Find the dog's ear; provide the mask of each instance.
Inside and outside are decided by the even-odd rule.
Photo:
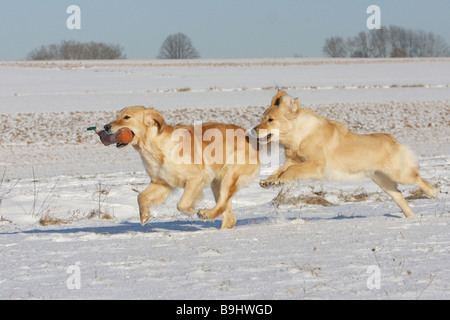
[[[157,112],[156,111],[151,109],[146,109],[148,110],[145,110],[144,118],[144,122],[147,127],[154,125],[158,126],[158,132],[161,133],[166,125],[164,120],[162,116]]]
[[[292,106],[293,111],[297,114],[300,110],[300,106],[299,99],[297,98],[294,99],[293,108]]]
[[[272,98],[271,106],[279,106],[280,104],[280,99],[283,95],[284,96],[288,94],[286,92],[282,90],[278,90],[277,94]]]
[[[297,117],[300,111],[300,104],[298,98],[295,99],[289,96],[282,96],[280,99],[280,107],[282,111],[282,112],[288,119],[292,119]]]

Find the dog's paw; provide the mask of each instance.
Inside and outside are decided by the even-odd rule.
[[[194,206],[188,207],[183,207],[179,204],[178,203],[177,208],[180,212],[185,214],[189,216],[193,216],[195,213],[195,211]]]
[[[199,211],[198,209],[197,215],[201,220],[206,221],[212,221],[215,219],[211,217],[215,216],[214,215],[214,211],[211,209],[200,209]]]
[[[207,213],[208,210],[203,209],[199,209],[201,210],[198,210],[197,215],[201,220],[205,221],[209,220]]]
[[[268,178],[268,179],[260,181],[260,185],[262,188],[277,187],[281,186],[285,183],[278,179]]]
[[[270,184],[269,183],[267,180],[261,180],[259,183],[262,188],[268,188]]]
[[[142,214],[141,212],[140,217],[141,225],[144,226],[145,226],[150,219],[154,217],[149,213],[146,213]]]

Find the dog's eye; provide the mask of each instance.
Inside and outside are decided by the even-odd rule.
[[[127,120],[131,118],[131,117],[127,115],[127,116],[124,117],[125,120]]]
[[[272,122],[273,120],[274,119],[270,118],[269,117],[268,122]]]

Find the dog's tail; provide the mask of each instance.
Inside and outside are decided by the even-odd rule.
[[[417,171],[420,167],[417,160],[416,156],[412,150],[406,145],[402,144],[399,144],[399,151],[400,159],[399,168],[403,168]]]

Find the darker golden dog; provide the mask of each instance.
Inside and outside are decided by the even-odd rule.
[[[231,198],[238,190],[247,185],[256,178],[260,168],[259,153],[256,146],[245,138],[245,130],[237,126],[217,123],[206,123],[197,126],[187,125],[170,126],[164,120],[160,113],[153,109],[138,106],[126,108],[119,112],[115,121],[105,126],[105,130],[109,133],[114,133],[125,127],[130,128],[134,136],[130,144],[139,152],[145,168],[151,179],[151,183],[138,197],[141,224],[145,225],[151,216],[149,208],[162,203],[175,188],[183,188],[184,192],[177,205],[178,210],[188,215],[195,214],[194,203],[201,197],[203,188],[210,184],[216,201],[216,206],[211,209],[198,210],[198,214],[201,219],[213,220],[222,214],[222,228],[232,228],[236,222],[236,218],[233,212]],[[124,147],[122,143],[117,147]]]

